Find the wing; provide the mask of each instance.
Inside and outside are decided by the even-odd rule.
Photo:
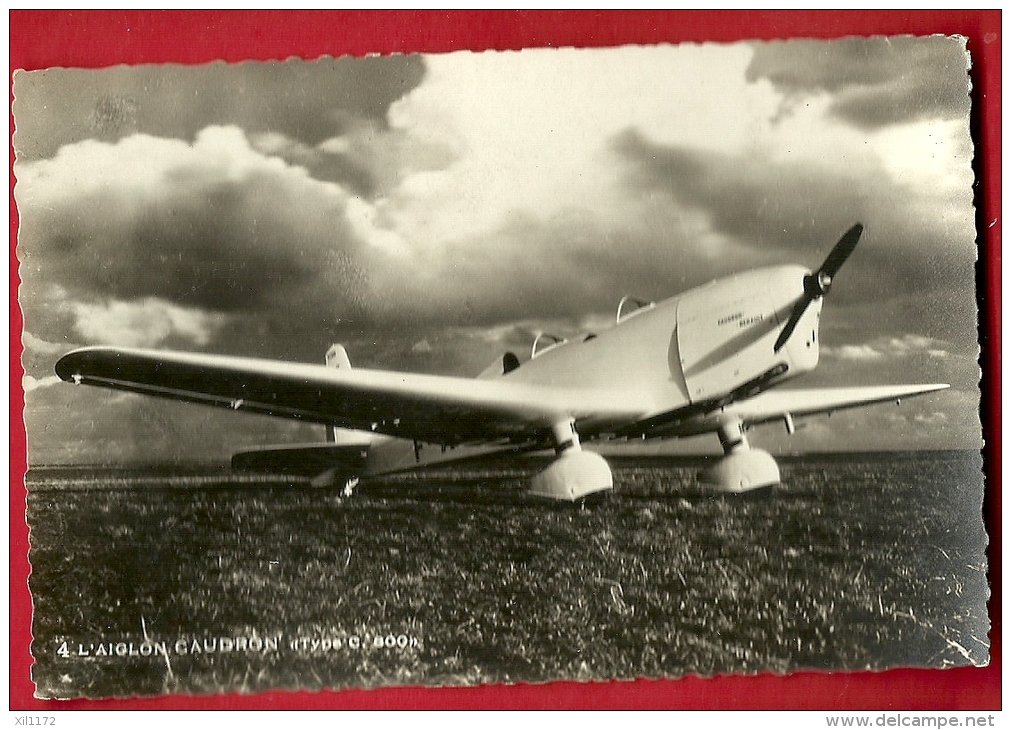
[[[903,399],[948,388],[948,384],[921,384],[841,388],[781,390],[769,389],[757,395],[726,403],[703,402],[666,413],[655,414],[625,426],[617,432],[618,436],[640,438],[677,438],[698,435],[717,431],[722,424],[730,420],[740,420],[745,427],[771,422],[836,411]]]
[[[880,403],[895,401],[948,388],[948,384],[920,384],[839,388],[783,390],[768,390],[749,398],[733,402],[716,410],[690,418],[679,427],[684,434],[693,434],[716,430],[721,423],[729,419],[739,419],[746,427],[769,422],[837,411]]]
[[[948,384],[922,384],[918,385],[906,385],[798,390],[766,391],[750,399],[734,403],[726,408],[726,413],[740,417],[745,424],[754,425],[781,419],[788,415],[796,417],[832,412],[879,403],[894,401],[949,388]]]
[[[552,423],[570,418],[589,431],[639,419],[651,409],[645,398],[630,390],[610,391],[559,388],[511,382],[507,379],[485,380],[362,369],[349,369],[267,360],[188,353],[96,347],[73,351],[59,360],[55,371],[64,380],[171,399],[387,434],[392,436],[448,445],[467,443],[528,443],[546,439]]]

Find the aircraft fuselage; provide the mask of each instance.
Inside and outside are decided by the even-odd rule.
[[[536,385],[585,388],[620,393],[633,393],[650,404],[654,413],[675,413],[696,404],[716,402],[750,385],[756,392],[812,370],[818,363],[818,324],[821,306],[820,300],[808,309],[787,345],[777,353],[772,346],[803,288],[799,283],[809,271],[800,266],[781,266],[756,270],[712,282],[656,304],[635,310],[610,328],[552,345],[501,378]],[[366,473],[377,474],[491,453],[502,447],[463,446],[450,449],[385,437],[374,437]],[[618,424],[577,419],[576,427],[586,441],[617,428]],[[680,428],[687,434],[693,431],[690,417]]]
[[[691,404],[720,398],[766,374],[775,373],[762,385],[769,386],[812,370],[818,364],[818,324],[821,300],[809,307],[788,344],[777,353],[772,346],[803,288],[800,283],[809,271],[799,266],[783,266],[756,270],[712,282],[632,313],[609,329],[554,346],[502,377],[531,384],[647,392],[657,411],[672,410]]]

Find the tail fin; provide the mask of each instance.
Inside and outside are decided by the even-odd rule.
[[[333,344],[327,351],[325,357],[325,362],[327,366],[338,368],[344,368],[351,369],[350,359],[344,346],[339,344]]]
[[[328,367],[350,369],[351,365],[349,357],[346,350],[343,345],[333,343],[326,353],[325,358],[325,362]],[[337,444],[346,442],[347,440],[341,432],[345,429],[341,429],[334,425],[328,425],[326,428],[326,434],[327,442]]]

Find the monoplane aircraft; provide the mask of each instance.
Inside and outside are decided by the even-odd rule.
[[[756,425],[780,420],[792,434],[795,418],[909,397],[949,387],[937,384],[783,390],[779,386],[815,368],[819,359],[819,319],[825,295],[863,234],[859,223],[844,234],[817,272],[796,265],[762,268],[721,279],[660,302],[622,299],[612,328],[574,338],[538,337],[526,362],[509,352],[476,379],[353,368],[344,346],[332,345],[323,364],[300,364],[258,359],[101,346],[74,350],[60,359],[55,368],[62,380],[326,425],[327,441],[237,453],[231,463],[236,470],[300,474],[319,484],[353,485],[357,479],[485,453],[555,451],[552,462],[529,480],[532,494],[556,500],[579,501],[614,488],[608,461],[582,444],[617,439],[665,439],[717,433],[725,454],[700,477],[723,491],[742,492],[779,483],[779,468],[770,453],[750,446],[745,432]]]

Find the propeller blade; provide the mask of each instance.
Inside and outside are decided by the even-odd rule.
[[[836,244],[817,272],[804,277],[803,283],[804,293],[797,301],[786,324],[777,339],[773,351],[778,353],[787,342],[812,301],[827,294],[837,273],[852,253],[860,239],[863,231],[863,224],[857,223],[848,230]]]
[[[847,231],[837,243],[819,269],[814,275],[814,279],[812,283],[817,285],[817,295],[824,295],[827,291],[839,270],[852,253],[860,239],[863,231],[863,224],[857,223]],[[808,291],[808,282],[805,280],[805,291]]]
[[[789,339],[802,316],[813,299],[806,294],[798,299],[786,324],[777,339],[774,348],[774,352],[778,353]]]

